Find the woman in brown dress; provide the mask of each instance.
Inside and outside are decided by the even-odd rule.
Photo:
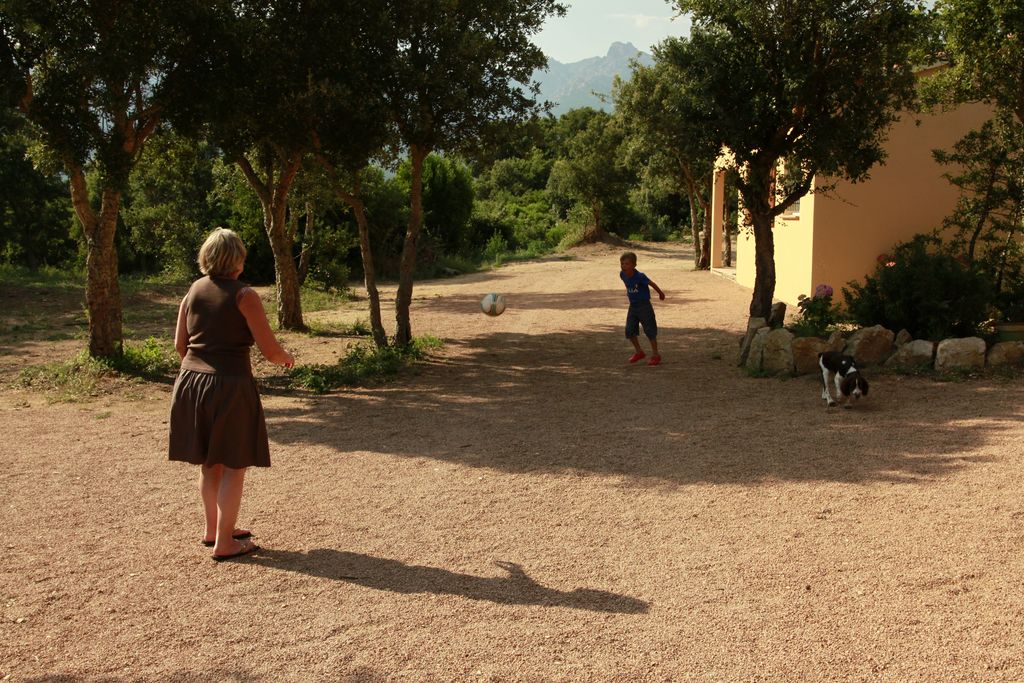
[[[194,282],[179,308],[174,344],[183,361],[174,387],[170,419],[169,459],[201,465],[200,489],[205,513],[204,546],[213,547],[213,559],[219,561],[247,554],[259,549],[250,539],[251,531],[236,528],[246,467],[270,467],[269,447],[263,409],[250,365],[250,348],[254,342],[269,361],[290,368],[295,364],[292,355],[281,347],[271,330],[258,293],[237,279],[243,270],[246,249],[238,236],[231,230],[217,229],[210,234],[199,251],[198,264],[205,276]]]

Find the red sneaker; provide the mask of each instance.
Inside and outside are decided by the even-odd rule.
[[[630,357],[628,362],[632,364],[644,358],[646,354],[643,352],[636,352]]]
[[[648,363],[649,366],[655,366],[660,364],[661,360],[660,354],[652,357]]]

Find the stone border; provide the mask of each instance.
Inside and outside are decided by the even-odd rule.
[[[981,337],[949,338],[936,343],[926,340],[914,340],[905,329],[896,334],[880,325],[856,330],[846,339],[837,331],[827,340],[815,337],[797,337],[787,329],[767,327],[762,319],[751,320],[747,332],[741,340],[741,365],[751,373],[800,376],[819,372],[817,355],[826,351],[841,351],[853,356],[862,367],[877,365],[907,369],[927,368],[942,371],[1004,366],[1024,366],[1024,341],[997,342],[989,348]]]

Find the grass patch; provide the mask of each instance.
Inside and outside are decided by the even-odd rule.
[[[288,379],[290,388],[304,389],[320,394],[328,392],[343,386],[353,386],[387,379],[396,376],[402,369],[423,358],[431,351],[442,347],[444,342],[433,336],[417,337],[408,348],[387,347],[383,348],[362,344],[351,348],[346,355],[334,364],[314,364],[297,366],[289,372]]]
[[[66,289],[84,289],[85,277],[83,272],[72,269],[63,269],[46,266],[36,269],[32,269],[11,264],[0,264],[0,278],[7,286],[18,286],[28,288]]]
[[[122,354],[116,357],[99,359],[91,357],[85,350],[70,359],[48,363],[23,369],[18,376],[18,382],[21,386],[47,393],[54,402],[75,402],[117,391],[117,380],[142,381],[166,380],[178,369],[179,361],[171,344],[151,337],[140,343],[126,343]]]
[[[368,337],[372,336],[372,331],[369,320],[364,318],[360,318],[350,323],[332,324],[325,324],[315,321],[307,323],[307,335],[312,336],[341,337]]]

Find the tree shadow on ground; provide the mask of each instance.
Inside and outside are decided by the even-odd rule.
[[[630,349],[618,327],[605,326],[556,334],[495,333],[449,342],[449,356],[421,368],[420,374],[383,387],[357,388],[312,399],[313,406],[267,407],[271,438],[281,444],[326,446],[337,454],[369,451],[397,457],[428,458],[508,472],[568,472],[620,477],[625,485],[712,483],[750,485],[773,481],[907,482],[944,475],[988,458],[982,447],[1021,425],[1019,393],[999,390],[998,382],[983,381],[952,385],[921,378],[875,376],[870,397],[852,410],[826,409],[820,398],[820,378],[754,379],[735,366],[736,332],[709,328],[662,328],[663,364],[657,368],[624,363]]]
[[[405,594],[424,593],[454,595],[476,600],[513,605],[538,605],[550,607],[562,607],[601,612],[631,614],[647,613],[649,604],[636,598],[600,590],[579,588],[569,591],[563,591],[541,585],[528,576],[520,565],[509,562],[495,562],[507,575],[496,577],[481,577],[428,566],[409,565],[396,560],[331,549],[315,549],[305,553],[276,550],[261,550],[245,559],[247,563],[324,578],[343,581],[378,590]]]

